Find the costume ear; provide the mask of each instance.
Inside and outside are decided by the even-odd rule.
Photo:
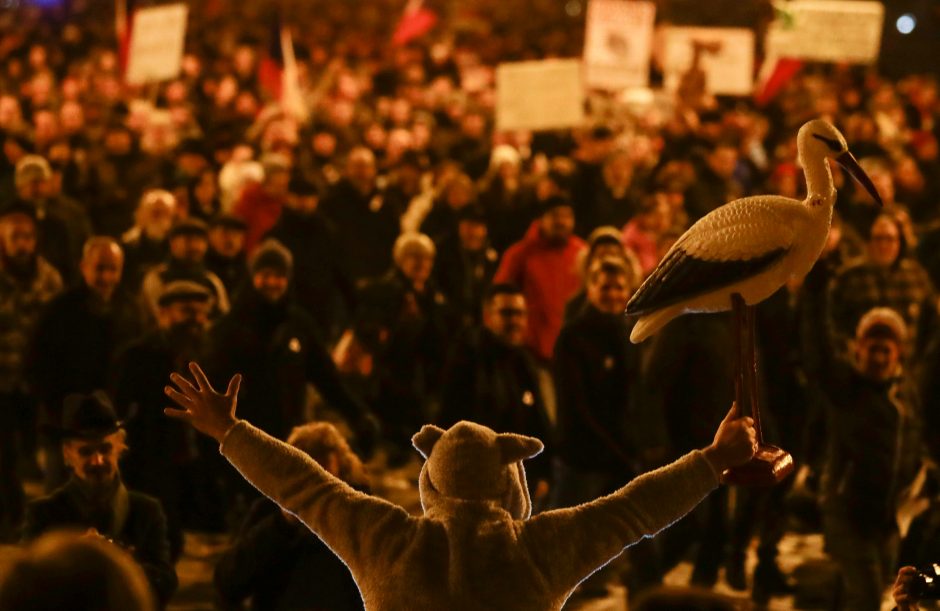
[[[502,433],[497,436],[497,445],[500,450],[502,463],[509,464],[533,457],[539,454],[543,449],[543,443],[539,440],[535,438],[511,433]]]
[[[421,430],[412,437],[412,444],[422,455],[426,459],[430,456],[432,448],[435,444],[446,431],[434,425],[427,424],[422,426]]]

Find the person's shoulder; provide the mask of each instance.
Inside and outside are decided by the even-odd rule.
[[[160,500],[148,494],[134,490],[128,490],[128,498],[130,510],[139,512],[143,515],[152,516],[163,515],[164,511],[163,506]]]
[[[41,524],[53,519],[56,514],[61,511],[69,505],[68,497],[66,493],[65,486],[61,486],[45,495],[31,500],[26,505],[25,509],[27,521],[37,524]]]

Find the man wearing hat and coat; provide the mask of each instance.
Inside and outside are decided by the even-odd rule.
[[[119,421],[109,398],[102,390],[87,394],[71,394],[64,400],[62,425],[55,430],[61,442],[64,460],[72,472],[68,482],[45,497],[32,501],[27,508],[22,534],[24,541],[30,541],[49,531],[63,529],[82,531],[88,536],[102,538],[122,548],[130,554],[142,568],[161,607],[165,606],[177,587],[177,576],[171,563],[164,513],[158,500],[127,488],[122,481],[118,460],[127,449],[124,423]]]
[[[204,285],[186,280],[177,280],[167,284],[158,300],[158,328],[145,334],[125,347],[117,356],[112,371],[112,395],[121,414],[137,412],[127,427],[129,443],[135,450],[124,463],[124,475],[128,484],[159,499],[167,516],[170,556],[175,562],[183,549],[183,522],[216,525],[223,519],[216,514],[222,509],[214,506],[212,479],[207,473],[211,468],[214,450],[206,454],[206,448],[186,428],[161,417],[165,402],[162,392],[166,376],[182,369],[192,358],[203,358],[207,349],[207,335],[212,297]]]
[[[182,280],[198,283],[205,287],[214,298],[211,315],[212,319],[229,311],[229,301],[228,294],[223,283],[218,276],[206,268],[205,260],[209,244],[207,225],[199,219],[187,218],[179,221],[171,228],[168,235],[169,257],[167,261],[151,269],[144,277],[141,289],[141,296],[146,310],[156,321],[159,317],[159,308],[158,301],[165,287],[173,281]]]
[[[209,247],[205,259],[205,264],[208,271],[216,275],[222,282],[229,296],[233,298],[247,278],[247,264],[244,247],[247,229],[246,223],[241,219],[233,215],[224,213],[217,215],[209,221],[208,242]]]

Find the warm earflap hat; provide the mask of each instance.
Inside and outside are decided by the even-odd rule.
[[[484,426],[462,420],[446,431],[434,425],[425,425],[412,439],[414,447],[427,459],[420,474],[419,487],[423,507],[427,512],[442,504],[462,501],[495,503],[510,513],[514,519],[527,519],[532,511],[522,461],[537,455],[543,450],[543,443],[535,438],[509,433],[499,434]]]

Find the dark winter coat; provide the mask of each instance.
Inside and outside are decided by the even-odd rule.
[[[127,509],[125,517],[120,517],[124,512],[119,512],[116,518],[113,511],[107,515],[95,515],[77,481],[73,479],[47,496],[33,501],[28,505],[23,530],[23,540],[30,541],[49,531],[65,528],[83,532],[92,528],[130,552],[143,570],[160,605],[165,606],[177,588],[177,576],[170,559],[166,520],[160,502],[155,498],[133,491],[126,491]]]
[[[459,237],[452,235],[438,245],[438,250],[434,265],[435,284],[444,295],[455,315],[459,317],[462,325],[471,326],[480,323],[482,314],[481,306],[486,292],[498,267],[499,259],[496,251],[488,247],[476,252],[471,252],[461,248]]]
[[[461,420],[469,420],[489,427],[498,432],[511,432],[543,439],[550,439],[549,423],[534,361],[525,348],[509,346],[485,327],[476,327],[466,331],[456,342],[447,360],[442,376],[440,426],[446,429]],[[550,446],[543,454],[528,463],[527,470],[533,480],[547,477],[550,470]]]
[[[605,315],[589,305],[584,311],[562,329],[555,347],[553,370],[556,390],[557,412],[556,439],[558,456],[570,466],[586,470],[601,471],[639,469],[639,459],[635,441],[629,437],[628,430],[639,428],[635,415],[640,372],[640,348],[630,342],[628,325],[622,315]]]
[[[345,254],[335,227],[322,214],[302,215],[286,207],[280,219],[267,235],[278,240],[293,254],[293,293],[297,302],[316,322],[323,338],[333,337],[334,327],[342,321],[344,316],[350,316],[355,306],[355,289],[347,270],[350,260]]]
[[[210,377],[223,386],[236,373],[242,373],[243,379],[239,399],[239,413],[270,434],[283,439],[292,428],[301,422],[306,399],[306,385],[310,382],[327,403],[355,422],[367,409],[343,385],[332,359],[320,338],[313,320],[306,312],[292,301],[284,300],[276,304],[267,303],[255,289],[249,288],[238,296],[231,312],[219,320],[210,332],[211,350],[206,362]]]
[[[106,309],[97,304],[97,297],[83,284],[62,294],[49,303],[37,325],[32,348],[33,356],[30,360],[31,376],[47,415],[53,424],[57,423],[63,399],[68,394],[76,392],[85,393],[107,387],[109,367],[118,348],[123,346],[138,335],[142,326],[139,304],[122,291],[116,291]]]
[[[247,598],[251,596],[251,609],[259,611],[351,611],[364,609],[359,591],[346,566],[326,545],[301,522],[289,523],[277,506],[267,499],[259,499],[252,507],[233,546],[220,558],[215,570],[214,581],[224,603],[235,607]]]
[[[344,178],[338,182],[325,197],[321,204],[323,214],[335,225],[340,240],[349,256],[349,272],[352,279],[357,281],[381,275],[391,265],[393,245],[400,231],[399,220],[402,211],[400,203],[377,188],[364,195],[355,189],[351,182]]]

